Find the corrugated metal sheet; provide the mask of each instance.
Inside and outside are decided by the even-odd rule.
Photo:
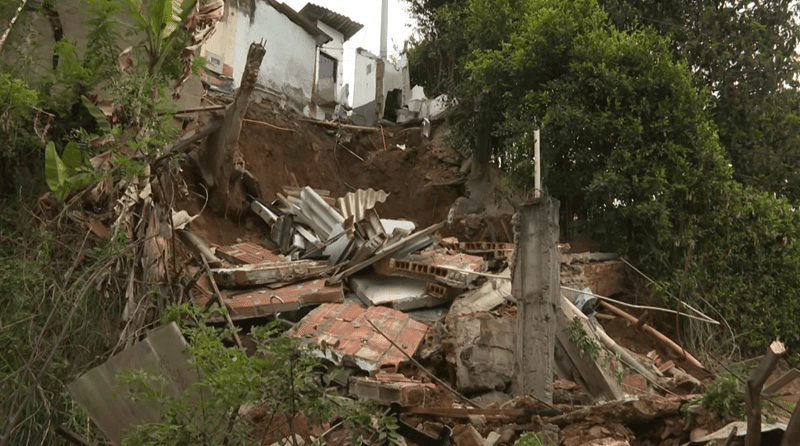
[[[143,422],[160,422],[162,409],[157,402],[150,400],[131,401],[126,389],[119,387],[117,377],[121,372],[132,370],[141,369],[152,375],[162,375],[165,379],[165,392],[174,396],[179,395],[198,379],[188,364],[189,355],[184,352],[187,345],[175,322],[168,325],[154,329],[148,335],[146,339],[126,349],[103,364],[89,371],[67,387],[71,396],[115,445],[121,445],[125,432]]]
[[[345,219],[334,209],[330,206],[310,187],[305,187],[301,192],[300,196],[302,200],[298,206],[302,214],[303,219],[315,232],[317,236],[326,241],[333,235],[338,232],[336,228],[340,228]]]
[[[363,25],[356,22],[345,16],[320,6],[308,3],[300,10],[299,14],[314,23],[318,20],[330,26],[341,33],[345,42],[351,38],[356,33],[363,28]]]
[[[338,205],[340,212],[346,221],[352,216],[354,222],[358,222],[364,218],[368,210],[372,209],[379,202],[385,202],[389,194],[382,190],[376,191],[371,188],[367,190],[360,189],[355,192],[348,192],[345,196],[338,199]]]

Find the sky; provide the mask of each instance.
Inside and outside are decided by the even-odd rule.
[[[354,51],[359,46],[378,56],[380,47],[380,38],[381,0],[312,0],[309,2],[346,16],[352,20],[363,25],[363,28],[345,43],[345,64],[353,63]],[[389,0],[389,23],[387,51],[390,59],[392,55],[397,55],[402,49],[405,39],[411,34],[412,28],[406,25],[413,22],[405,11],[406,3],[401,0]],[[296,11],[301,10],[309,0],[282,0]]]

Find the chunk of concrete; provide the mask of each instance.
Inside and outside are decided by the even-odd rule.
[[[484,439],[471,424],[459,424],[453,427],[453,440],[457,446],[483,446]]]
[[[500,442],[501,436],[499,433],[495,432],[490,432],[486,438],[484,439],[483,446],[497,446]]]
[[[512,382],[515,372],[515,358],[514,353],[516,322],[516,317],[510,316],[500,317],[487,313],[476,313],[454,317],[448,314],[447,324],[454,346],[449,351],[447,359],[456,366],[456,386],[460,392],[476,392],[506,389]]]
[[[425,282],[405,277],[387,276],[373,274],[364,276],[350,277],[349,283],[355,293],[365,305],[386,305],[398,310],[404,311],[423,308],[430,308],[442,305],[450,301],[447,299],[433,296],[429,293]]]
[[[508,301],[511,300],[511,280],[493,279],[488,281],[480,287],[473,291],[467,293],[461,298],[456,300],[451,307],[451,314],[455,316],[460,316],[473,313],[490,311]],[[510,278],[511,273],[510,269],[506,269],[499,275]]]

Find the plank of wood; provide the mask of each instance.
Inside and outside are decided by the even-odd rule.
[[[482,415],[488,418],[512,418],[537,415],[544,416],[552,416],[561,415],[560,411],[552,409],[528,409],[524,408],[492,409],[468,408],[439,408],[417,407],[402,408],[402,413],[424,415],[453,418],[465,418]]]

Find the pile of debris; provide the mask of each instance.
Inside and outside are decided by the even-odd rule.
[[[599,425],[598,412],[619,420],[617,427],[599,429],[591,437],[629,441],[635,438],[625,422],[657,421],[666,423],[657,433],[675,442],[686,435],[685,426],[677,427],[663,420],[678,416],[678,407],[685,400],[674,393],[691,394],[703,388],[700,382],[655,352],[640,356],[616,344],[592,315],[598,299],[588,288],[576,294],[570,286],[592,286],[612,292],[621,289],[623,264],[613,256],[561,254],[563,293],[558,321],[553,403],[526,396],[515,396],[516,305],[511,282],[515,244],[491,242],[464,242],[440,235],[441,223],[419,231],[411,221],[381,219],[374,207],[389,196],[383,191],[359,190],[334,199],[328,191],[286,186],[272,201],[253,199],[250,209],[262,218],[275,250],[248,241],[223,247],[211,245],[187,228],[178,230],[179,238],[197,260],[192,275],[199,277],[188,296],[196,305],[227,308],[227,321],[217,311],[218,321],[232,325],[241,321],[277,318],[294,328],[290,334],[327,345],[327,358],[332,366],[347,369],[346,393],[354,398],[375,400],[401,413],[402,430],[415,438],[428,438],[428,444],[440,444],[452,435],[457,445],[509,444],[524,431],[542,431],[557,441],[560,428],[571,429],[573,424]],[[606,346],[593,358],[571,337],[577,323],[590,343]],[[575,406],[610,400],[606,406],[583,413]],[[448,370],[445,380],[429,370]],[[241,346],[248,343],[236,336]],[[628,314],[612,306],[618,314]]]
[[[519,233],[506,236],[517,244],[499,242],[484,232],[454,220],[419,229],[413,221],[380,218],[376,208],[390,197],[384,190],[362,189],[335,197],[330,191],[289,185],[266,200],[262,185],[271,172],[258,170],[238,152],[238,134],[248,102],[244,86],[221,122],[215,121],[186,135],[169,150],[171,154],[191,150],[194,143],[208,137],[195,160],[199,165],[197,177],[212,191],[203,197],[221,209],[243,195],[257,198],[234,203],[260,222],[252,232],[269,236],[222,244],[206,238],[190,224],[195,217],[171,207],[192,193],[176,166],[161,159],[149,166],[153,176],[118,185],[107,181],[87,191],[84,197],[105,219],[82,217],[98,236],[130,239],[134,256],[121,258],[113,268],[120,278],[104,292],[121,290],[126,299],[119,355],[69,386],[73,396],[100,427],[106,426],[119,436],[123,419],[131,425],[138,421],[131,410],[111,411],[107,400],[115,374],[155,351],[157,358],[146,364],[182,377],[178,358],[185,342],[176,328],[161,327],[142,340],[146,328],[156,324],[163,306],[188,301],[201,306],[226,308],[215,322],[246,327],[275,318],[294,328],[288,334],[323,344],[330,366],[345,370],[342,386],[350,398],[375,400],[399,415],[400,432],[410,443],[461,446],[511,444],[524,432],[539,432],[545,440],[569,446],[604,444],[683,444],[687,438],[701,440],[723,424],[698,406],[684,416],[678,409],[704,387],[699,380],[709,375],[701,363],[650,325],[619,308],[606,297],[621,292],[629,266],[613,255],[567,254],[566,246],[545,246],[555,278],[548,289],[555,298],[546,310],[555,342],[540,349],[551,361],[538,385],[547,397],[534,396],[520,387],[523,333],[541,328],[528,326],[523,302],[533,295],[511,290],[531,272],[533,262],[545,263],[536,253],[522,260]],[[466,181],[432,182],[426,188],[458,187],[466,182],[472,202],[462,214],[478,215],[491,193]],[[646,349],[627,349],[607,327],[616,325],[637,336],[653,336]],[[461,241],[451,235],[458,223],[476,237]],[[175,260],[184,247],[194,259],[191,265]],[[228,193],[235,181],[241,181],[247,193]],[[435,215],[439,196],[425,190]],[[284,136],[295,130],[266,123]],[[393,156],[384,143],[373,152]],[[403,150],[402,159],[413,161],[413,149]],[[235,342],[246,347],[248,338],[233,334]],[[333,147],[335,164],[336,147],[342,146],[338,132]]]

